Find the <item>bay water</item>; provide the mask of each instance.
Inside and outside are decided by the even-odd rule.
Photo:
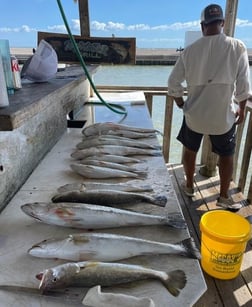
[[[173,67],[174,66],[152,65],[101,65],[94,76],[94,83],[97,87],[99,85],[118,86],[167,86],[167,81]],[[183,115],[182,110],[175,106],[173,114],[172,127],[171,145],[169,163],[181,163],[181,158],[182,146],[176,139],[182,121]],[[165,97],[161,96],[154,96],[153,101],[153,110],[152,119],[154,128],[163,131],[164,119]],[[251,85],[252,83],[252,67],[250,67]],[[198,156],[198,163],[199,161],[199,154]]]

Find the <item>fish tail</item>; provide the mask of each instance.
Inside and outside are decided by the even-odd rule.
[[[183,217],[180,213],[174,212],[173,213],[169,213],[166,223],[168,225],[175,228],[184,229],[186,228],[186,223]]]
[[[146,178],[148,174],[146,171],[139,170],[135,170],[132,172],[138,175],[142,178]]]
[[[157,131],[155,132],[163,136],[164,134],[159,130],[158,129],[154,130]]]
[[[162,281],[164,285],[171,294],[176,297],[180,294],[180,290],[184,288],[187,282],[185,272],[181,270],[173,270],[175,271],[168,272],[168,279],[166,280],[162,280]]]
[[[150,150],[150,155],[155,156],[161,156],[162,154],[161,150],[152,150],[151,152]]]
[[[160,150],[163,148],[159,145],[151,145],[151,148],[156,150]]]
[[[193,238],[188,238],[182,241],[181,242],[182,247],[185,249],[184,255],[190,258],[196,259],[200,259],[201,258],[200,253],[194,242]]]
[[[161,207],[165,207],[167,202],[167,197],[162,195],[158,196],[156,196],[154,200],[154,204]]]

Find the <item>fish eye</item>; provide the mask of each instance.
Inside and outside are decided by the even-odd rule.
[[[53,282],[57,282],[57,278],[55,276],[53,279]]]

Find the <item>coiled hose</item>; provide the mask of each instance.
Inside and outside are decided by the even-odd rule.
[[[101,103],[97,102],[93,104],[100,104],[104,105],[110,109],[112,111],[116,113],[124,115],[124,117],[127,116],[127,112],[124,106],[112,103],[108,103],[102,98],[97,90],[89,73],[85,63],[79,49],[75,40],[72,34],[65,15],[62,5],[60,0],[56,0],[63,20],[68,33],[70,39],[73,45],[74,49],[75,52],[86,75],[89,81],[92,88],[99,99]]]

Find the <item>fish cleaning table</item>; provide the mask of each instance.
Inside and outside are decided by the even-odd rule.
[[[27,252],[32,245],[48,238],[65,236],[71,233],[86,232],[79,229],[73,229],[57,226],[53,226],[35,221],[21,211],[20,206],[26,203],[39,202],[50,202],[52,196],[57,193],[57,188],[67,183],[82,182],[87,180],[76,174],[70,168],[71,159],[70,155],[75,149],[76,144],[81,141],[81,128],[69,128],[54,147],[41,162],[18,192],[0,215],[0,284],[7,284],[38,288],[39,282],[34,276],[47,268],[66,262],[62,260],[31,257]],[[122,260],[121,263],[139,264],[154,269],[168,272],[177,269],[184,270],[187,277],[187,284],[178,297],[173,297],[159,281],[153,280],[142,281],[102,289],[101,291],[127,294],[139,297],[148,297],[153,299],[156,307],[177,306],[192,306],[206,290],[206,286],[198,260],[186,258],[181,256],[164,255],[146,256],[148,255]],[[167,206],[163,208],[144,203],[135,205],[134,210],[141,212],[163,215],[172,212],[182,213],[168,172],[162,156],[137,156],[143,160],[141,167],[148,167],[148,177],[143,180],[129,180],[123,179],[103,180],[110,183],[127,182],[136,185],[151,185],[155,194],[166,195],[168,199]],[[132,227],[98,230],[102,232],[125,235],[162,242],[175,243],[189,237],[188,229],[177,229],[165,226],[145,226],[143,227]],[[126,125],[151,128],[152,124],[142,93],[133,94],[129,93],[114,97],[114,99],[126,107],[128,115],[121,123]],[[24,294],[9,292],[0,290],[0,306],[32,307],[39,306],[75,306],[66,302],[42,297],[31,296]],[[114,113],[105,107],[88,107],[91,111],[94,122],[103,122],[108,121],[119,122],[123,116]],[[151,143],[157,144],[157,138],[147,140]],[[84,295],[87,289],[80,289]]]

